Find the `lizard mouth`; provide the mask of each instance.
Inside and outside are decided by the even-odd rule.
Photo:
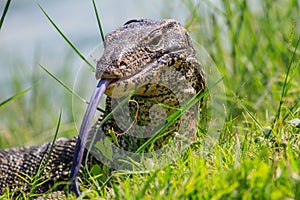
[[[124,97],[130,95],[136,88],[137,90],[137,86],[141,85],[146,77],[143,76],[146,74],[146,71],[150,70],[150,66],[152,66],[151,64],[147,64],[150,65],[146,67],[142,70],[136,72],[130,75],[119,78],[109,79],[110,81],[106,88],[105,93],[107,95],[113,98],[117,98]]]
[[[155,63],[155,61],[150,61],[152,62],[147,63],[143,68],[134,72],[133,73],[126,76],[121,76],[117,78],[107,78],[104,76],[100,79],[109,79],[110,83],[108,84],[106,89],[105,94],[112,97],[113,98],[117,98],[126,96],[133,92],[137,87],[144,83],[147,78],[152,76],[151,75],[153,70],[153,63]]]
[[[101,79],[110,79],[111,81],[107,87],[105,94],[109,94],[112,89],[123,86],[130,89],[130,85],[133,85],[142,84],[144,80],[149,80],[151,76],[152,74],[153,76],[153,71],[158,70],[158,68],[155,64],[155,63],[169,55],[171,53],[180,53],[187,50],[186,47],[181,47],[183,48],[178,48],[170,49],[159,52],[159,56],[158,56],[154,59],[146,63],[142,69],[135,71],[134,71],[130,74],[126,76],[120,71],[116,72],[116,71],[113,73],[117,73],[114,76],[110,76],[105,74],[102,75]],[[132,61],[134,62],[125,65],[124,64],[125,68],[130,68],[130,66],[137,63],[137,61]],[[124,96],[126,95],[127,91],[126,93],[125,91]]]
[[[106,88],[111,87],[109,86],[113,85],[121,79],[123,78],[114,78],[112,79],[106,79],[109,80],[109,83],[108,83]],[[104,80],[104,78],[103,78],[100,80]]]

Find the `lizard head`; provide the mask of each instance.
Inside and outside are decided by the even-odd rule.
[[[120,97],[128,95],[135,89],[154,77],[153,73],[157,73],[159,67],[164,66],[171,65],[179,60],[184,61],[191,57],[193,57],[195,53],[189,34],[181,24],[175,20],[171,19],[157,21],[153,20],[142,19],[140,20],[131,20],[127,22],[121,27],[109,34],[105,38],[105,45],[102,57],[98,60],[97,64],[96,79],[114,79],[107,88],[105,93],[109,96],[116,97]]]

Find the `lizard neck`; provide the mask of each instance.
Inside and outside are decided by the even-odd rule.
[[[184,113],[182,109],[191,98],[196,95],[197,91],[187,79],[185,73],[177,72],[177,76],[172,79],[168,79],[168,82],[154,83],[148,83],[139,87],[135,92],[135,94],[124,104],[120,103],[126,98],[115,98],[107,97],[106,104],[106,110],[110,112],[119,105],[123,105],[114,112],[113,117],[108,120],[102,127],[103,133],[113,133],[118,138],[118,142],[124,149],[135,152],[142,144],[160,131],[170,120],[174,120],[171,125],[159,134],[163,136],[155,142],[153,147],[156,149],[167,143],[172,136],[176,133],[181,134],[181,131],[188,131],[190,137],[193,137],[196,131],[196,121],[197,105],[195,105],[189,111]],[[175,120],[171,119],[175,117],[176,113],[183,116],[179,118]]]

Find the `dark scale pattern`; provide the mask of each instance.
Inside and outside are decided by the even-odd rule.
[[[204,73],[200,64],[196,59],[195,53],[190,36],[184,28],[176,21],[171,19],[158,21],[145,19],[131,20],[105,37],[105,48],[102,56],[97,62],[96,79],[115,79],[106,89],[105,94],[108,96],[106,100],[106,114],[101,116],[90,132],[90,138],[96,133],[97,142],[110,134],[108,132],[116,134],[120,148],[134,152],[140,145],[150,137],[149,133],[166,123],[166,118],[179,108],[199,91],[203,92],[206,87]],[[7,188],[23,191],[30,189],[30,178],[36,175],[40,164],[45,167],[40,178],[46,182],[34,190],[38,193],[43,193],[53,186],[56,181],[68,181],[70,167],[72,162],[76,138],[68,139],[61,138],[56,141],[48,162],[46,160],[50,147],[50,143],[37,146],[8,149],[0,152],[0,194]],[[198,112],[195,107],[184,114],[186,120],[179,119],[167,129],[170,133],[155,142],[153,147],[158,150],[171,139],[175,132],[178,132],[180,126],[186,127],[186,131],[193,137],[196,131],[196,116]],[[136,90],[136,92],[122,109],[100,127],[100,122],[122,99]],[[132,128],[132,124],[138,127],[147,127],[148,132],[140,132]],[[164,103],[164,107],[158,106]],[[24,181],[20,176],[25,177]]]
[[[50,158],[46,165],[47,158],[50,151],[51,143],[46,143],[39,146],[26,147],[16,148],[0,151],[0,193],[3,193],[6,188],[9,188],[11,190],[17,189],[17,191],[26,191],[30,190],[34,179],[33,178],[38,176],[39,167],[45,167],[43,171],[40,172],[40,182],[46,181],[40,186],[33,190],[37,193],[41,193],[45,192],[51,188],[55,182],[67,180],[69,173],[69,169],[71,165],[74,149],[76,142],[76,138],[68,139],[64,138],[60,138],[54,142],[52,153],[50,154]]]

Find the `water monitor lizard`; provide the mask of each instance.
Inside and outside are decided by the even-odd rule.
[[[116,137],[110,141],[116,146],[127,151],[134,152],[151,137],[151,134],[167,123],[167,118],[182,107],[184,103],[197,94],[202,94],[206,87],[204,73],[200,64],[196,59],[196,53],[189,35],[185,28],[178,22],[172,19],[162,20],[155,20],[142,19],[138,20],[131,20],[105,37],[104,50],[102,57],[97,62],[96,78],[106,81],[104,85],[105,93],[107,95],[105,112],[101,114],[96,124],[91,128],[89,136],[97,134],[97,140],[101,141],[113,133]],[[81,143],[78,139],[82,136],[69,139],[59,138],[53,143],[47,143],[37,146],[13,148],[0,151],[0,194],[7,189],[11,191],[33,191],[37,193],[43,193],[50,189],[56,182],[73,180],[74,188],[79,195],[76,177],[81,161],[78,157],[80,149],[84,147],[85,141]],[[196,130],[196,117],[197,111],[190,109],[182,115],[185,119],[179,118],[163,131],[163,136],[156,140],[151,147],[146,149],[159,149],[170,140],[175,133],[181,133],[180,128],[184,126],[183,130],[193,136]],[[131,95],[126,104],[127,113],[122,109],[107,120],[101,123],[103,119],[109,115],[119,101],[129,95]],[[39,183],[32,189],[32,177],[36,175],[40,169]],[[77,153],[73,154],[77,142]],[[84,160],[87,154],[82,154]],[[88,125],[82,132],[86,132]],[[62,189],[57,186],[57,190]],[[201,104],[201,100],[197,103]]]

